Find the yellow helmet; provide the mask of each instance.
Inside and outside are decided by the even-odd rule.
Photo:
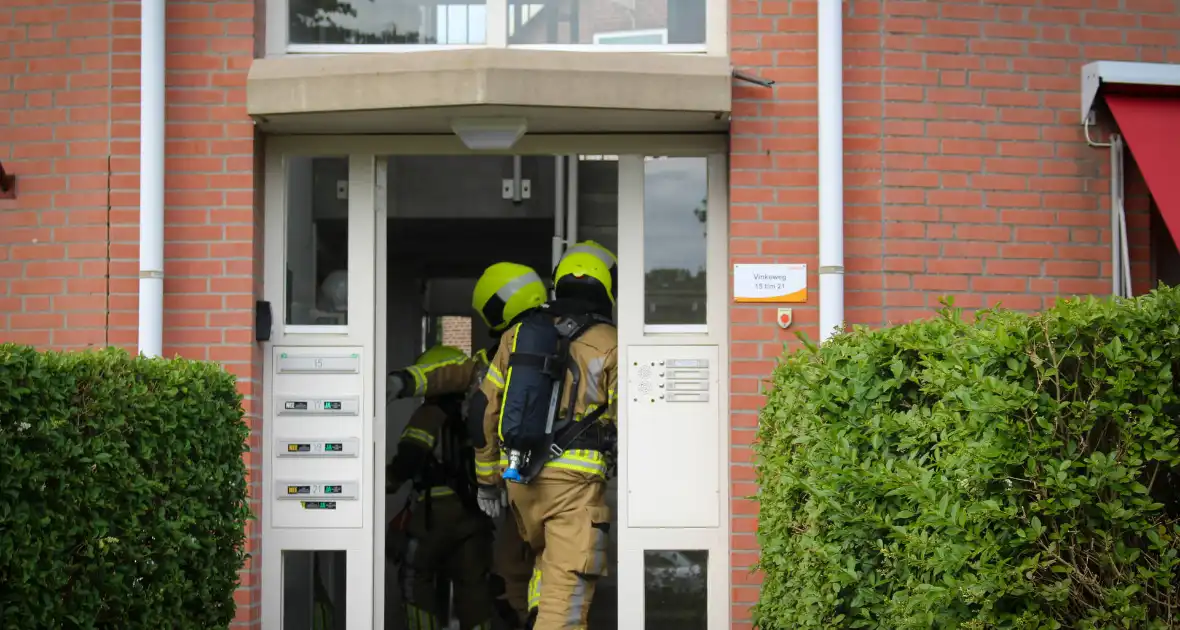
[[[467,360],[469,356],[463,351],[455,347],[439,344],[427,350],[418,357],[414,363],[415,366],[428,366],[449,363],[459,363]]]
[[[565,250],[562,259],[578,254],[588,254],[598,258],[602,263],[608,267],[614,278],[617,273],[617,259],[614,253],[604,246],[592,240],[586,240],[574,244]]]
[[[553,279],[556,294],[560,297],[565,295],[584,297],[596,301],[607,301],[613,305],[617,296],[617,260],[614,254],[601,245],[593,241],[581,241],[567,249],[555,270]]]
[[[488,267],[477,281],[472,298],[472,306],[494,333],[498,333],[503,331],[511,321],[525,311],[540,306],[546,302],[548,295],[541,277],[530,267],[514,263],[501,262]]]

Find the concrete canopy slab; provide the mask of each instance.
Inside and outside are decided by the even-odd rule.
[[[481,48],[388,54],[294,55],[254,60],[247,81],[247,111],[264,131],[281,133],[451,133],[450,120],[470,116],[516,116],[528,119],[528,133],[690,132],[727,130],[731,104],[732,78],[729,58],[691,54],[579,52]]]

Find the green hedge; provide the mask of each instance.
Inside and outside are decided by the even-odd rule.
[[[1180,627],[1180,533],[1178,420],[1180,409],[1180,290],[1164,288],[1135,300],[1071,300],[1035,317],[993,310],[967,322],[950,304],[934,319],[881,330],[855,329],[784,358],[774,372],[757,444],[763,589],[754,613],[762,630],[830,628],[918,629],[1059,628],[1144,630]]]
[[[245,557],[244,527],[248,518],[246,471],[243,459],[248,432],[234,378],[215,364],[134,357],[118,350],[78,353],[40,353],[24,346],[0,345],[0,628],[28,630],[71,628],[133,629],[206,629],[227,627],[235,615],[234,593]]]

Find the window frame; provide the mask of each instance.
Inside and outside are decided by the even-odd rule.
[[[309,335],[348,338],[353,334],[353,314],[368,308],[366,298],[355,292],[363,289],[371,280],[368,270],[356,271],[372,245],[364,235],[355,232],[369,229],[370,216],[365,204],[371,202],[372,194],[364,192],[371,179],[364,162],[355,160],[352,154],[345,152],[306,155],[283,154],[267,167],[277,171],[277,178],[269,185],[268,194],[274,196],[276,217],[268,217],[267,234],[274,241],[266,244],[281,253],[282,271],[276,271],[274,277],[266,280],[282,287],[278,302],[272,300],[274,320],[273,325],[281,337]],[[294,159],[314,160],[318,158],[344,159],[348,166],[347,177],[349,192],[346,206],[348,295],[347,321],[343,324],[287,324],[289,293],[285,275],[290,261],[289,241],[291,219],[289,211],[289,173]],[[313,252],[316,234],[313,229]]]
[[[352,54],[375,53],[407,53],[428,51],[481,49],[489,47],[582,52],[691,53],[724,56],[729,54],[729,9],[727,0],[705,0],[705,42],[701,44],[619,44],[543,44],[509,45],[508,40],[508,12],[509,0],[487,0],[487,21],[485,27],[485,44],[295,44],[289,43],[289,0],[266,0],[265,31],[266,57],[272,57],[293,54]],[[623,32],[610,32],[605,35],[621,35]],[[644,33],[662,29],[643,29]]]
[[[626,313],[620,312],[620,318],[635,318],[627,324],[642,332],[642,343],[679,344],[708,344],[723,343],[728,323],[727,303],[721,296],[728,296],[728,176],[726,156],[713,154],[675,155],[647,152],[642,155],[625,155],[620,157],[620,203],[632,204],[620,218],[619,259],[635,260],[640,267],[644,266],[645,230],[644,193],[646,182],[646,162],[654,158],[667,157],[692,157],[704,159],[706,168],[706,208],[719,210],[706,214],[706,261],[705,323],[648,324],[645,320],[648,305],[645,274],[637,274],[621,284],[620,293],[629,292],[630,302],[642,305],[639,309],[628,309]],[[624,233],[623,217],[627,217],[628,224]]]

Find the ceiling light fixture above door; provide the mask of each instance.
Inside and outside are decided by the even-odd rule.
[[[527,120],[523,118],[465,118],[452,120],[451,125],[452,130],[470,150],[496,151],[509,151],[527,131]]]

